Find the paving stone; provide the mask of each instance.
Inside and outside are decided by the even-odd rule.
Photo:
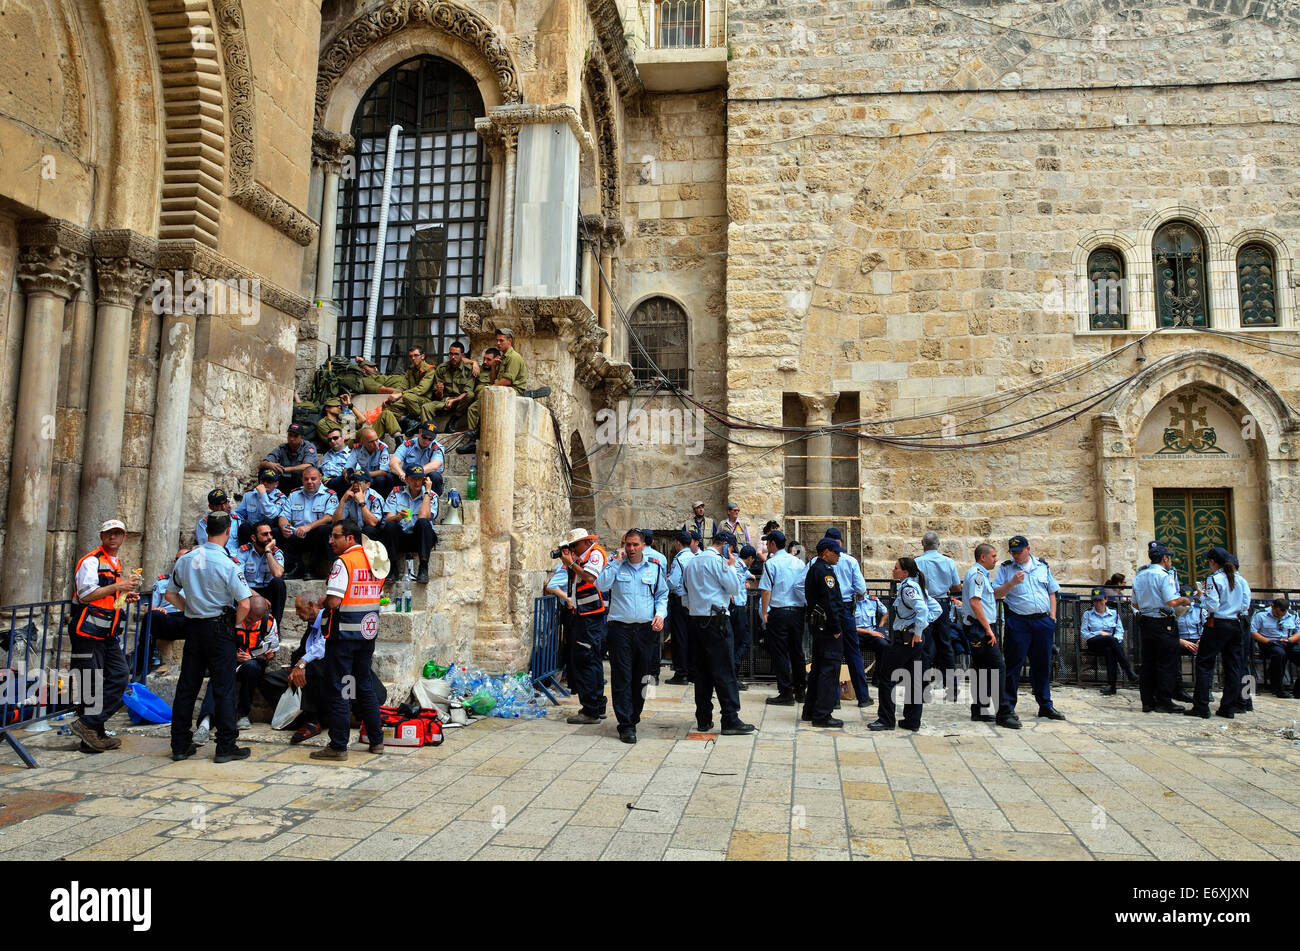
[[[789,834],[746,831],[738,829],[732,835],[727,852],[728,860],[783,860],[788,857],[789,845]]]
[[[668,846],[672,835],[665,833],[620,831],[615,832],[602,856],[602,860],[617,861],[656,861],[661,859]]]
[[[615,833],[615,828],[583,827],[570,824],[559,831],[538,857],[541,861],[593,861],[599,859]]]
[[[727,853],[722,850],[713,851],[694,849],[687,849],[669,848],[663,855],[663,861],[726,861]]]

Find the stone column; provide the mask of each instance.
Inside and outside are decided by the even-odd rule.
[[[514,518],[515,448],[515,394],[509,387],[487,387],[482,394],[481,433],[478,446],[481,525],[481,542],[483,550],[483,593],[472,653],[475,662],[490,672],[499,673],[518,656],[520,637],[513,628],[510,607],[511,534]]]
[[[98,231],[90,237],[96,271],[96,317],[89,393],[87,401],[78,522],[78,548],[88,551],[98,543],[98,529],[104,520],[119,517],[119,479],[123,440],[125,397],[134,304],[151,275],[156,253],[156,242],[130,230]],[[127,526],[133,532],[142,530],[142,526]]]
[[[20,248],[18,278],[26,297],[23,343],[15,413],[6,534],[3,561],[6,603],[28,603],[42,600],[53,465],[59,362],[65,305],[79,293],[90,246],[90,233],[63,220],[46,220],[19,226],[18,239]]]
[[[833,513],[832,492],[832,440],[829,431],[810,437],[807,441],[807,453],[808,515],[830,519]],[[806,412],[806,426],[822,428],[831,426],[832,414],[837,398],[836,394],[799,394]]]
[[[150,491],[147,502],[146,521],[148,526],[144,546],[144,577],[149,578],[165,572],[170,566],[179,543],[191,383],[197,318],[195,314],[169,312],[163,315],[150,462]],[[172,272],[186,274],[186,279],[198,276],[185,272]]]
[[[316,129],[313,134],[312,158],[315,164],[320,165],[323,171],[323,178],[315,296],[322,309],[327,308],[337,314],[337,309],[332,296],[336,241],[338,193],[339,182],[344,162],[352,162],[355,145],[354,137],[349,134],[323,129]]]
[[[612,315],[615,280],[615,259],[612,253],[626,240],[622,220],[613,217],[605,219],[601,247],[601,264],[608,286],[602,282],[599,313],[600,326],[607,334],[602,343],[602,351],[608,358],[613,356],[613,326]]]

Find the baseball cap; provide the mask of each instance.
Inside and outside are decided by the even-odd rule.
[[[1101,600],[1103,601],[1107,599],[1107,594],[1105,590],[1101,588],[1093,588],[1091,594],[1091,600],[1095,602]]]
[[[691,533],[684,531],[679,531],[676,536],[676,540],[683,545],[688,545],[691,540]]]
[[[498,328],[496,332],[498,334],[503,335],[513,340],[514,338],[514,333],[512,329],[506,328]]]
[[[1010,552],[1014,553],[1022,551],[1030,547],[1029,542],[1025,536],[1021,535],[1016,535],[1011,537],[1008,543],[1008,548]]]
[[[739,556],[743,558],[756,556],[756,549],[751,545],[746,544],[739,549]]]
[[[1196,593],[1196,588],[1185,585],[1180,587],[1179,592],[1181,597],[1193,597]]]
[[[1148,557],[1153,560],[1158,560],[1168,555],[1172,554],[1167,548],[1157,541],[1151,541],[1148,545]]]
[[[406,478],[419,478],[421,479],[425,477],[425,471],[423,466],[417,464],[405,468]]]
[[[259,481],[264,481],[277,482],[281,479],[279,473],[273,468],[267,467],[259,470]]]
[[[1231,564],[1232,556],[1223,546],[1213,546],[1205,552],[1205,558],[1212,558],[1220,564]]]
[[[371,476],[367,470],[361,469],[354,470],[348,469],[344,474],[347,481],[351,483],[364,483],[369,484],[373,481]]]
[[[223,504],[228,501],[228,497],[224,490],[218,488],[209,492],[207,496],[207,501],[210,506]]]
[[[740,507],[737,504],[731,501],[727,501],[726,506],[727,510],[736,509]]]
[[[842,554],[845,550],[840,544],[838,540],[830,537],[825,537],[818,542],[816,548],[818,553],[829,550]]]
[[[342,403],[340,399],[336,397],[328,399],[322,404],[326,407],[333,406],[342,406]]]
[[[649,529],[640,529],[643,535],[647,546],[651,545],[655,537],[653,531]]]
[[[841,530],[835,527],[828,527],[825,532],[825,537],[831,539],[842,540],[842,535]]]
[[[786,536],[780,530],[774,530],[762,536],[762,540],[767,541],[771,541],[780,546],[784,546],[787,542]]]
[[[699,532],[693,530],[689,530],[687,534],[688,534],[690,540],[698,542],[702,541],[701,536]]]
[[[728,531],[721,531],[714,534],[712,542],[716,544],[719,543],[736,546],[736,538],[734,534]]]
[[[295,422],[290,424],[287,430],[288,435],[304,435],[304,429],[301,424]]]
[[[692,503],[692,508],[697,507],[703,507],[706,503],[702,500],[698,500]]]
[[[434,422],[428,421],[421,424],[417,432],[417,435],[423,435],[436,436],[437,432],[437,427]]]
[[[122,521],[115,519],[104,521],[101,526],[99,532],[103,534],[116,530],[126,531],[126,527]]]

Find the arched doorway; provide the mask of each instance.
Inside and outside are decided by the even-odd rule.
[[[593,482],[584,443],[579,432],[575,430],[571,436],[569,446],[572,479],[570,489],[571,525],[596,531],[595,518],[596,510],[595,501],[596,487]]]

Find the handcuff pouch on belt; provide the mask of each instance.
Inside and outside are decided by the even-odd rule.
[[[820,605],[816,605],[810,611],[808,616],[810,628],[819,633],[824,633],[829,625],[829,617],[824,607]]]

